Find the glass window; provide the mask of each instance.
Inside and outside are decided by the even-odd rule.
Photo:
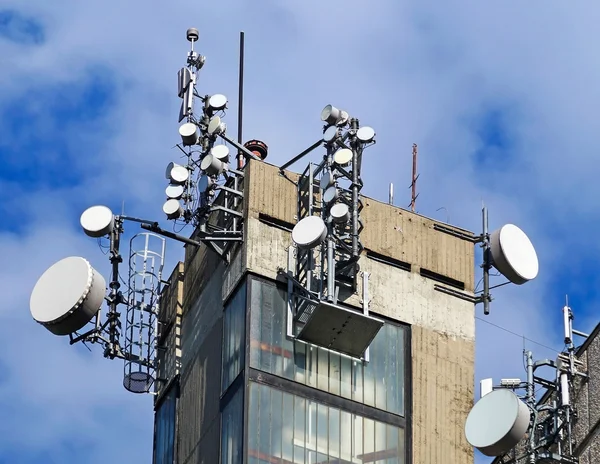
[[[404,415],[405,408],[404,398],[405,327],[386,323],[375,338],[370,347],[370,363],[365,363],[325,349],[288,339],[286,335],[287,293],[272,283],[253,279],[251,285],[251,295],[250,366],[312,387],[399,415]]]
[[[245,360],[245,324],[246,302],[246,285],[244,282],[225,306],[223,328],[223,360],[222,391],[226,390],[241,371]]]
[[[176,390],[175,385],[165,395],[161,403],[156,412],[155,419],[155,453],[154,464],[173,464],[174,456],[175,431],[176,409],[177,398],[176,397]]]
[[[241,464],[243,460],[243,433],[243,388],[239,388],[222,412],[222,426],[221,449],[221,464]]]
[[[267,464],[283,462],[291,464],[342,463],[405,464],[404,433],[403,429],[366,418],[281,391],[271,387],[250,382],[249,423],[254,425],[248,429],[248,464]]]

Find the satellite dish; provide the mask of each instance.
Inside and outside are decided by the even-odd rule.
[[[203,193],[213,186],[214,182],[213,179],[205,175],[204,175],[199,178],[198,185],[198,190]]]
[[[225,108],[227,103],[227,98],[225,95],[219,94],[215,94],[209,98],[209,103],[208,101],[209,106],[212,110],[217,111],[221,110]]]
[[[227,162],[230,152],[229,148],[225,145],[221,145],[216,145],[211,148],[210,152],[215,158],[224,162]]]
[[[168,198],[171,199],[179,199],[183,196],[185,189],[183,185],[171,184],[165,189],[165,193]]]
[[[294,227],[292,231],[292,239],[300,249],[311,249],[315,247],[324,240],[327,234],[327,228],[323,220],[317,216],[309,216],[298,222]]]
[[[353,157],[353,153],[351,149],[345,148],[343,148],[336,151],[333,156],[334,162],[339,165],[343,167],[343,166],[347,166],[349,164]]]
[[[325,190],[329,187],[335,182],[335,178],[332,172],[330,171],[326,171],[323,175],[320,180],[320,189]]]
[[[172,162],[167,166],[166,173],[166,178],[170,180],[173,184],[182,184],[186,182],[189,178],[189,170],[185,167]]]
[[[114,228],[114,216],[111,210],[107,207],[98,205],[99,206],[93,206],[85,210],[80,217],[80,223],[86,235],[90,237],[97,238],[105,236],[111,233]]]
[[[163,207],[163,211],[166,215],[168,219],[176,219],[182,216],[183,212],[183,208],[178,200],[174,199],[169,199],[164,203]]]
[[[218,116],[214,116],[209,122],[207,130],[208,133],[212,135],[218,135],[225,132],[226,128],[226,124],[221,122],[221,118]]]
[[[336,200],[338,196],[338,192],[335,186],[331,186],[324,192],[323,197],[324,202],[327,204],[331,203]]]
[[[536,252],[531,242],[525,233],[519,228],[512,224],[508,224],[490,234],[490,250],[492,257],[494,267],[510,281],[515,284],[520,285],[532,280],[537,276],[539,269],[539,265]]]
[[[359,128],[356,135],[359,140],[364,143],[368,143],[372,141],[375,137],[375,132],[373,128],[366,126]]]
[[[213,155],[208,153],[202,160],[200,165],[200,169],[205,172],[209,175],[216,175],[220,174],[224,171],[225,167],[224,163]]]
[[[81,329],[97,314],[103,302],[106,292],[106,280],[82,257],[69,257],[59,261],[44,272],[37,282],[32,292],[30,300],[30,309],[33,319],[45,327],[55,335],[67,335]]]
[[[349,117],[348,113],[335,107],[331,105],[327,105],[321,112],[321,120],[331,125],[344,125],[348,121]]]
[[[179,127],[179,133],[182,139],[183,146],[188,146],[195,145],[198,141],[199,137],[198,136],[198,127],[193,123],[185,123]]]
[[[333,222],[338,224],[347,222],[349,218],[349,206],[344,203],[337,203],[331,207],[330,212]]]
[[[339,135],[337,126],[330,126],[324,133],[323,140],[328,143],[330,143],[336,139]]]
[[[524,436],[530,425],[530,411],[527,405],[520,400],[512,391],[505,389],[500,389],[487,394],[477,402],[468,415],[465,426],[465,434],[467,441],[485,455],[490,457],[499,456],[514,448]]]

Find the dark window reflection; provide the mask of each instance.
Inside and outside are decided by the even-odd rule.
[[[337,353],[291,340],[286,337],[286,292],[280,289],[274,284],[252,279],[251,290],[251,308],[252,312],[250,336],[250,366],[255,368],[340,396],[399,415],[404,415],[404,363],[405,329],[401,326],[386,323],[376,337],[370,347],[370,362],[365,364]]]
[[[245,360],[245,340],[244,342],[245,328],[246,296],[246,284],[243,284],[236,292],[225,307],[223,325],[223,366],[222,391],[225,391],[241,371]]]
[[[224,409],[222,413],[221,459],[221,464],[242,464],[243,448],[243,389],[240,387],[233,397]]]
[[[176,388],[172,387],[163,400],[156,412],[155,421],[156,419],[155,446],[155,457],[154,464],[173,464],[174,454],[175,430],[176,406]]]
[[[345,464],[362,463],[385,464],[404,464],[404,432],[401,428],[375,421],[284,392],[268,386],[250,383],[250,391],[248,445],[249,464],[270,464],[274,463],[291,464]],[[227,464],[231,461],[222,461]]]

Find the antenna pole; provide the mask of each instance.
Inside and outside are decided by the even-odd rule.
[[[244,41],[245,35],[243,30],[240,33],[239,68],[238,111],[238,143],[242,145],[243,129],[243,105],[244,71],[244,52],[245,46]],[[237,161],[238,169],[242,169],[243,166],[244,156],[242,152],[238,151]]]
[[[527,382],[526,401],[531,410],[536,411],[535,407],[536,403],[535,396],[534,369],[533,355],[531,351],[525,351],[527,370]],[[530,437],[529,463],[532,464],[536,464],[536,458],[534,449],[535,435],[535,430],[532,430]],[[537,414],[534,412],[534,429]]]
[[[416,182],[418,177],[417,172],[417,162],[418,152],[417,145],[418,144],[414,143],[412,149],[412,181],[411,186],[412,190],[411,201],[410,207],[412,212],[415,212],[415,207],[417,195],[416,192]]]
[[[482,266],[483,270],[483,293],[482,297],[484,310],[484,315],[489,315],[490,307],[489,309],[491,298],[490,294],[489,275],[491,266],[491,262],[488,227],[488,212],[485,204],[482,208],[482,223],[483,231],[482,235],[483,241],[482,245],[483,249],[483,262]]]
[[[394,194],[393,183],[390,183],[389,190],[389,204],[392,205],[393,205],[393,196]]]
[[[105,351],[105,356],[113,359],[121,354],[120,351],[119,314],[117,309],[118,305],[121,301],[121,297],[119,291],[120,286],[119,279],[119,264],[123,261],[119,251],[120,243],[120,236],[122,232],[122,220],[115,218],[115,226],[110,235],[110,261],[112,266],[111,281],[109,285],[110,289],[109,300],[107,317],[109,325],[109,341],[106,346]]]

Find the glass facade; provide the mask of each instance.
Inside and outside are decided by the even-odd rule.
[[[250,367],[270,373],[308,386],[401,416],[405,414],[404,382],[405,345],[406,329],[402,326],[386,323],[375,338],[370,347],[370,362],[365,363],[328,350],[286,338],[287,296],[286,291],[277,287],[275,283],[252,279],[251,288]]]
[[[235,292],[234,296],[231,298],[225,308],[223,318],[223,350],[222,387],[222,391],[225,391],[242,370],[245,362],[245,325],[246,303],[246,285],[244,282]]]
[[[283,463],[290,464],[350,463],[405,464],[404,429],[363,417],[264,385],[251,382],[249,394],[249,424],[253,424],[248,431],[248,464],[259,464]],[[229,464],[230,460],[221,462]]]
[[[241,464],[243,461],[243,388],[239,388],[224,409],[222,413],[221,457],[221,464]]]
[[[161,403],[156,412],[155,419],[155,443],[154,464],[173,464],[174,460],[175,432],[177,396],[177,389],[175,385],[170,388],[163,398]]]

